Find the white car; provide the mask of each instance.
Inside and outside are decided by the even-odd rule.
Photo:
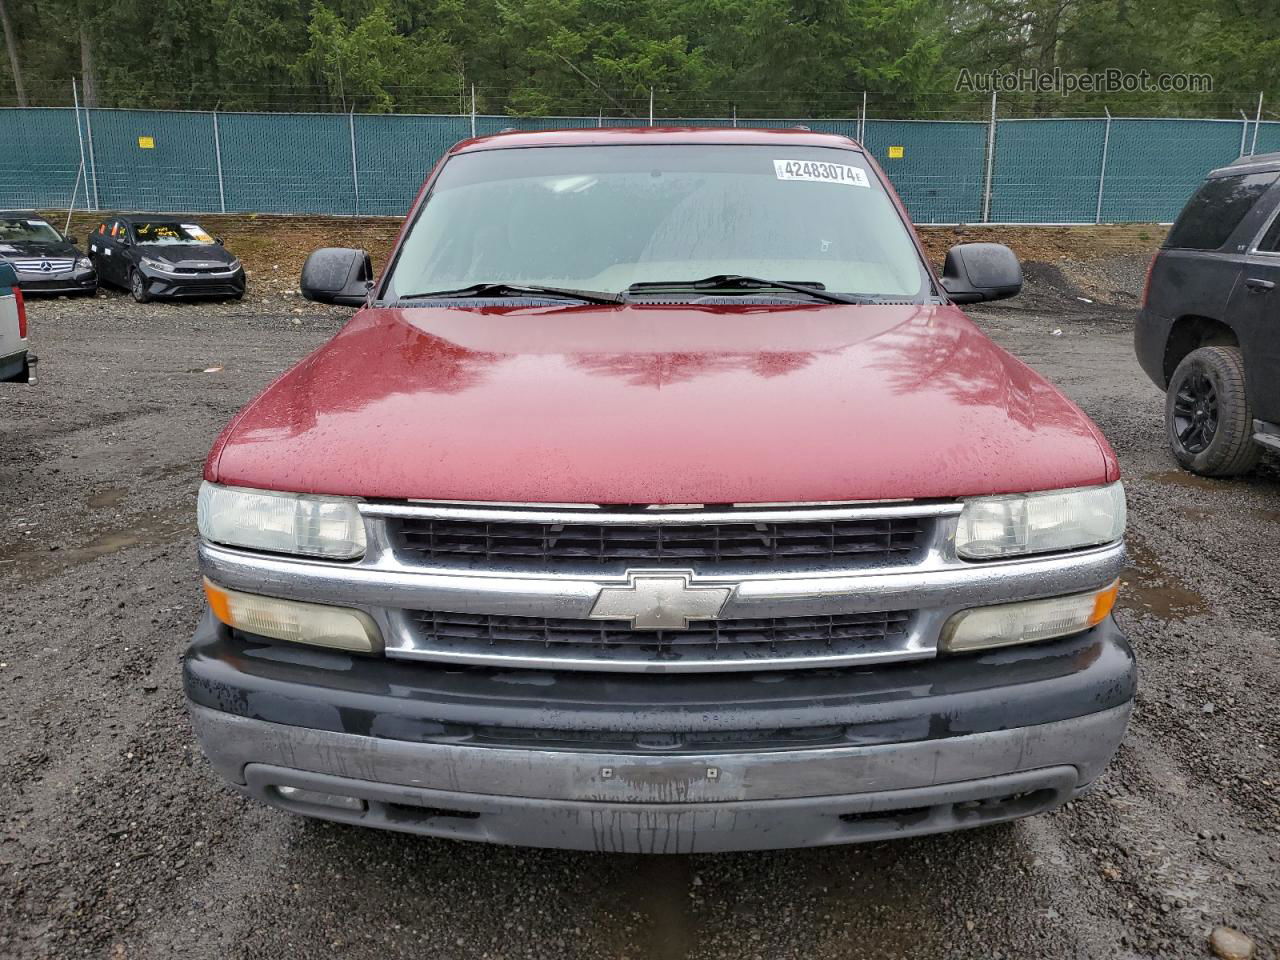
[[[29,355],[28,351],[26,310],[21,291],[17,286],[17,277],[11,266],[0,262],[0,381],[34,382],[35,357]]]

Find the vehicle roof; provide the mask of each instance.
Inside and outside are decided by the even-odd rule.
[[[842,135],[816,132],[795,128],[672,127],[628,127],[573,129],[534,131],[515,131],[461,141],[449,151],[454,154],[483,150],[531,147],[608,145],[629,144],[679,144],[760,145],[832,147],[862,152],[862,147],[855,141]]]
[[[1230,176],[1238,176],[1244,169],[1260,173],[1265,172],[1280,171],[1280,152],[1271,153],[1240,157],[1227,166],[1216,169],[1210,173],[1209,177]]]

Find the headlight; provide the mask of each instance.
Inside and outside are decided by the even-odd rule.
[[[1123,537],[1126,520],[1125,496],[1122,484],[1117,482],[1106,486],[1027,494],[975,498],[966,502],[960,517],[956,537],[956,553],[964,559],[982,560],[1068,550],[1113,542]]]
[[[265,551],[323,557],[331,559],[354,559],[363,555],[366,548],[364,525],[355,500],[349,498],[299,495],[219,486],[205,482],[201,487],[198,499],[198,525],[201,536],[213,542]]]
[[[141,257],[141,264],[146,267],[161,272],[170,273],[174,271],[174,267],[168,263],[147,257]]]
[[[227,269],[231,271],[236,271],[241,269],[242,263],[237,259],[233,259]]]
[[[944,652],[957,653],[1040,641],[1080,633],[1101,623],[1112,611],[1118,592],[1118,580],[1101,590],[1075,595],[971,609],[954,615],[943,628],[940,647]]]
[[[76,265],[78,269],[92,269],[92,261],[87,257],[82,257],[77,260]]]

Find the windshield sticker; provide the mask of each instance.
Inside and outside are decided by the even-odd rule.
[[[137,224],[136,229],[141,242],[160,242],[165,240],[180,241],[181,237],[173,226],[164,223],[154,224]]]
[[[49,224],[45,221],[37,219],[30,219],[26,221],[28,225],[33,226],[48,226]]]
[[[198,225],[190,224],[181,224],[182,229],[193,239],[201,243],[210,244],[214,242],[211,236]]]
[[[870,184],[866,173],[859,168],[849,165],[813,161],[774,159],[774,165],[776,178],[782,180],[820,182],[869,188]]]

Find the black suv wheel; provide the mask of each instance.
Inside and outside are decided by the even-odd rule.
[[[1252,411],[1246,395],[1243,360],[1239,349],[1234,347],[1211,346],[1197,349],[1184,358],[1173,373],[1166,395],[1166,423],[1171,451],[1181,467],[1200,475],[1218,477],[1249,473],[1258,463],[1260,451],[1252,439]]]

